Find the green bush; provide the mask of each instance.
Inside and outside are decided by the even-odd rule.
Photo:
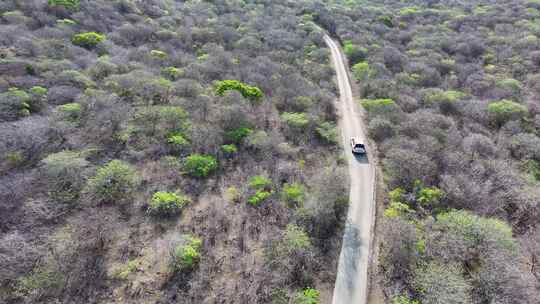
[[[292,224],[288,224],[280,244],[280,249],[284,254],[288,254],[292,252],[302,250],[308,250],[311,246],[311,241],[307,233],[300,227],[296,225]]]
[[[81,105],[77,103],[70,103],[59,106],[58,107],[59,110],[68,121],[74,122],[78,122],[80,118],[81,112]]]
[[[172,272],[181,272],[190,271],[194,269],[197,265],[200,260],[201,254],[202,240],[191,236],[187,236],[186,244],[182,245],[176,246],[171,253],[171,260],[170,264]]]
[[[174,149],[178,151],[184,148],[189,146],[189,141],[181,134],[177,133],[173,133],[167,137],[167,143],[173,147]]]
[[[80,4],[80,0],[48,0],[48,5],[51,6],[60,6],[70,10],[76,10],[78,9]]]
[[[358,64],[357,63],[365,60],[367,56],[367,49],[365,48],[360,47],[352,43],[352,41],[345,41],[344,43],[344,47],[343,49],[345,54],[349,60],[349,64],[352,65]]]
[[[184,74],[184,70],[174,67],[164,67],[166,68],[162,68],[161,71],[162,75],[168,79],[174,81],[179,79]]]
[[[393,28],[394,26],[393,21],[391,16],[387,15],[382,15],[377,18],[378,21],[382,23],[386,26],[390,28]]]
[[[508,79],[503,79],[496,82],[496,86],[501,89],[506,90],[513,94],[518,94],[521,92],[522,88],[522,84],[518,80],[511,78],[506,78]]]
[[[191,202],[190,198],[184,195],[171,192],[157,191],[159,192],[154,193],[148,207],[148,213],[152,215],[163,216],[170,216],[178,214],[185,206]]]
[[[300,184],[296,183],[291,183],[293,184],[285,184],[283,190],[283,197],[285,201],[291,205],[296,206],[300,206],[304,203],[305,197],[305,191],[304,187]]]
[[[221,150],[225,156],[225,157],[230,158],[238,151],[236,145],[232,144],[226,144],[228,145],[223,145],[221,146]]]
[[[421,304],[417,300],[411,299],[406,295],[402,295],[393,298],[391,304]]]
[[[259,205],[264,201],[269,198],[272,194],[272,192],[271,191],[267,191],[261,190],[259,191],[258,191],[252,196],[248,199],[248,203],[255,206]]]
[[[360,62],[353,65],[352,70],[353,75],[357,81],[364,81],[368,79],[373,73],[369,65],[369,63],[365,62]]]
[[[319,124],[319,126],[314,130],[316,130],[316,134],[322,139],[329,144],[333,144],[334,145],[338,143],[338,137],[339,133],[337,127],[336,129],[336,125],[330,122],[323,122]]]
[[[76,45],[84,48],[91,49],[95,47],[101,42],[102,42],[106,39],[105,35],[94,32],[87,32],[85,33],[77,34],[73,36],[72,41],[72,43]]]
[[[46,177],[49,188],[49,195],[60,202],[72,202],[78,199],[80,191],[81,191],[84,185],[84,170],[89,167],[89,163],[81,152],[67,151],[61,151],[63,152],[54,153],[49,155],[41,161],[43,171]]]
[[[511,120],[516,120],[524,118],[528,114],[528,110],[524,105],[508,100],[501,100],[503,101],[494,102],[490,103],[487,108],[488,113],[492,121],[499,126]]]
[[[0,94],[0,119],[9,120],[13,120],[30,115],[31,104],[31,96],[24,91],[16,88],[11,88],[6,92]]]
[[[193,154],[186,158],[183,167],[186,172],[190,175],[194,177],[202,178],[207,176],[218,168],[218,164],[216,159],[212,156],[209,155]]]
[[[246,84],[236,80],[224,80],[217,83],[216,91],[216,95],[223,96],[225,92],[231,90],[235,90],[239,92],[243,97],[248,99],[252,102],[260,102],[263,96],[262,91],[258,87],[250,86]]]
[[[253,130],[247,127],[240,127],[240,128],[229,131],[225,133],[225,139],[228,141],[235,143],[240,143],[242,140],[253,132]]]
[[[489,247],[497,246],[502,254],[503,250],[509,252],[513,252],[517,247],[516,241],[513,237],[511,227],[503,221],[497,219],[485,218],[478,216],[466,211],[460,210],[453,210],[446,213],[438,215],[435,228],[439,230],[444,231],[453,237],[461,239],[467,248],[477,248],[481,243],[490,244]]]
[[[97,202],[104,203],[122,201],[130,197],[137,184],[136,173],[134,169],[128,164],[119,160],[113,160],[102,167],[98,169],[94,177],[89,180],[88,183],[86,192],[90,194]]]
[[[299,292],[298,292],[293,301],[293,304],[319,304],[320,302],[320,293],[318,290],[311,288],[307,288],[303,290]]]
[[[310,121],[306,113],[286,112],[281,115],[281,117],[286,123],[289,126],[296,129],[300,129],[304,128],[308,125]]]
[[[396,112],[398,108],[397,104],[391,99],[362,99],[361,104],[367,112],[370,117],[381,115],[386,115],[391,114]]]
[[[256,190],[268,189],[272,186],[272,181],[268,178],[264,176],[260,175],[258,175],[250,178],[249,183],[249,187]]]

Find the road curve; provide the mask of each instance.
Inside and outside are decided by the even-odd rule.
[[[359,137],[367,143],[366,133],[360,115],[361,111],[355,103],[353,98],[352,91],[347,72],[346,62],[337,44],[329,37],[325,35],[324,39],[331,51],[332,61],[335,67],[340,97],[337,103],[340,117],[340,126],[342,137],[342,142],[347,156],[350,179],[350,202],[339,261],[332,303],[337,304],[366,304],[368,294],[368,270],[371,240],[375,206],[374,199],[374,184],[375,170],[369,159],[369,145],[368,148],[368,156],[364,158],[355,157],[351,152],[351,147],[349,142],[351,137]]]

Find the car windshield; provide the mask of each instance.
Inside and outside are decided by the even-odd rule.
[[[357,144],[356,143],[355,148],[362,148],[363,150],[364,146],[363,144]]]

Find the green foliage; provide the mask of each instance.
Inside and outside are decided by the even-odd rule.
[[[396,112],[398,108],[397,104],[391,99],[362,99],[361,104],[367,112],[370,117],[381,115],[391,114]]]
[[[391,304],[420,304],[420,302],[416,300],[412,299],[411,299],[406,295],[402,295],[393,298]]]
[[[247,127],[240,127],[240,128],[226,132],[224,136],[226,140],[237,144],[241,142],[242,140],[253,132],[253,130]]]
[[[81,114],[81,105],[77,103],[70,103],[59,106],[58,107],[59,110],[68,121],[74,122],[78,122]]]
[[[496,82],[496,86],[499,88],[509,91],[513,94],[518,94],[521,92],[522,88],[521,82],[517,80],[512,78],[506,78],[508,79],[503,79]]]
[[[80,0],[48,0],[48,5],[51,6],[60,6],[70,10],[76,10],[78,9],[80,4]]]
[[[105,35],[94,32],[87,32],[85,33],[77,34],[73,36],[72,41],[72,43],[76,45],[84,48],[91,49],[95,47],[101,42],[102,42],[106,39]]]
[[[287,124],[288,125],[293,128],[300,129],[304,128],[308,125],[310,121],[306,113],[286,112],[284,112],[281,116],[281,117]]]
[[[303,290],[299,292],[298,292],[293,301],[293,304],[319,304],[320,302],[319,298],[321,293],[317,290],[312,288],[307,288]]]
[[[161,69],[161,71],[162,75],[168,79],[173,81],[177,80],[183,76],[184,72],[184,70],[179,68],[174,67],[170,66],[172,67],[166,67]]]
[[[30,90],[30,91],[32,94],[41,95],[46,95],[48,91],[48,89],[40,86],[33,86]]]
[[[135,188],[137,184],[136,171],[128,164],[119,160],[113,160],[102,167],[98,169],[94,177],[89,179],[86,192],[90,194],[97,202],[104,203],[122,201],[129,198],[132,192]]]
[[[263,92],[257,87],[251,86],[236,80],[224,80],[218,82],[216,88],[216,95],[223,96],[227,91],[231,90],[235,90],[239,92],[245,98],[249,100],[254,103],[260,102],[263,96]]]
[[[436,187],[421,187],[417,192],[417,201],[421,204],[426,206],[429,205],[436,205],[441,199],[444,195],[444,192]]]
[[[322,139],[329,144],[333,144],[334,145],[338,143],[338,130],[335,124],[334,124],[330,122],[323,122],[319,124],[319,126],[314,130],[316,130],[316,134]]]
[[[393,21],[391,16],[387,15],[382,15],[377,18],[378,21],[382,23],[386,26],[390,28],[393,28],[394,26]]]
[[[360,62],[352,66],[353,77],[354,76],[356,80],[360,81],[364,81],[368,79],[373,73],[373,72],[370,67],[368,62]]]
[[[232,144],[228,144],[226,145],[222,145],[221,147],[221,151],[223,152],[226,157],[232,157],[236,152],[237,154],[238,149],[237,149],[236,145]]]
[[[89,167],[89,163],[85,158],[83,152],[67,151],[68,150],[50,154],[41,161],[43,171],[46,176],[46,180],[49,186],[49,193],[52,197],[61,202],[72,202],[77,199],[78,199],[80,190],[82,190],[84,177],[84,170]]]
[[[351,65],[355,65],[357,63],[365,60],[367,56],[367,52],[368,52],[366,48],[359,47],[359,46],[352,43],[352,41],[344,41],[344,47],[343,49],[345,54],[349,60],[349,64]]]
[[[193,270],[197,265],[200,261],[201,255],[202,240],[191,236],[187,236],[186,244],[177,246],[174,248],[171,254],[171,261],[170,265],[173,272],[184,272]]]
[[[280,246],[281,246],[280,250],[282,250],[285,254],[301,250],[308,250],[311,246],[311,241],[307,233],[300,227],[296,225],[292,224],[288,224],[285,230]]]
[[[300,184],[296,183],[291,183],[293,184],[285,184],[283,190],[283,197],[285,201],[291,205],[297,206],[301,206],[303,203],[305,199],[305,191],[304,187]]]
[[[250,178],[249,183],[249,187],[256,190],[268,189],[272,186],[272,181],[268,178],[264,176],[260,175],[258,175]]]
[[[257,206],[267,199],[272,195],[272,192],[271,191],[259,190],[252,196],[248,199],[248,203],[252,205]]]
[[[214,157],[210,155],[193,154],[185,158],[183,169],[191,176],[201,178],[206,177],[217,169],[218,165],[217,161]]]
[[[0,94],[0,119],[12,120],[30,115],[31,104],[31,96],[24,91],[16,88],[11,88],[6,92]]]
[[[181,134],[177,133],[173,133],[167,137],[167,143],[174,147],[174,148],[178,150],[186,147],[190,144],[188,140]]]
[[[125,280],[128,278],[129,274],[133,273],[138,270],[137,269],[139,262],[139,260],[135,259],[133,260],[129,260],[126,264],[119,267],[113,272],[113,277],[120,280]]]
[[[410,208],[407,204],[401,202],[396,201],[392,202],[391,202],[389,207],[385,209],[384,213],[384,217],[390,218],[399,217],[405,217],[409,215],[414,213],[414,210]]]
[[[157,191],[159,192],[154,193],[148,207],[148,213],[152,215],[161,216],[170,216],[178,214],[185,206],[191,202],[191,200],[188,196],[171,192]]]
[[[460,210],[454,210],[437,216],[436,228],[445,231],[450,234],[463,240],[468,248],[474,248],[484,242],[492,242],[500,248],[511,252],[517,248],[517,244],[512,235],[512,230],[510,226],[501,220],[480,217],[466,211]]]
[[[493,122],[499,126],[511,120],[515,120],[524,118],[528,114],[528,110],[524,105],[508,100],[501,100],[503,101],[493,102],[489,104],[487,110],[490,117]]]
[[[465,93],[457,91],[449,90],[450,91],[445,91],[437,89],[432,89],[434,90],[429,90],[427,94],[425,94],[424,99],[424,100],[427,104],[444,103],[452,103],[457,101],[465,97],[466,95]]]

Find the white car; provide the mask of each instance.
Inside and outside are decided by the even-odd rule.
[[[363,142],[357,137],[352,137],[351,139],[351,143],[352,153],[355,154],[366,154],[366,148]]]

